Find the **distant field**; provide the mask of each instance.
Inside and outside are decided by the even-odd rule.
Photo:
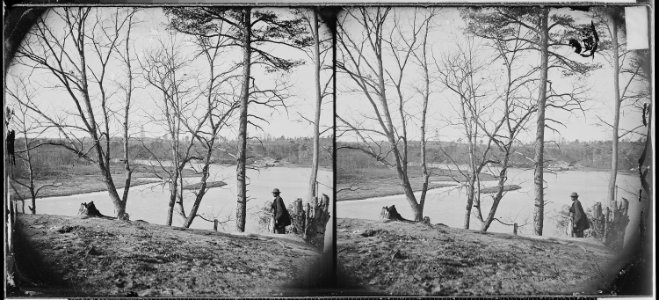
[[[59,170],[49,170],[36,177],[35,184],[35,188],[46,186],[38,193],[38,198],[62,196],[103,191],[108,190],[97,166],[93,165],[88,165],[80,164],[62,168]],[[131,186],[135,186],[162,181],[155,175],[165,176],[166,172],[162,170],[156,170],[152,172],[141,165],[133,165],[133,172],[131,180]],[[126,178],[122,164],[116,164],[111,167],[114,182],[117,188],[124,188]],[[19,195],[27,199],[31,197],[28,189],[16,183],[12,183],[12,187],[10,190],[11,197],[16,197],[16,189]],[[186,169],[183,176],[190,177],[195,177],[200,175],[191,170]],[[21,182],[28,183],[27,178],[16,178]]]
[[[370,168],[366,169],[342,170],[337,170],[337,201],[355,200],[392,195],[403,194],[403,190],[400,185],[400,181],[395,170],[386,168]],[[458,182],[463,182],[466,178],[458,172],[442,169],[434,169],[430,169],[431,176],[429,182],[429,189],[451,186]],[[409,167],[408,172],[414,191],[420,191],[423,183],[423,175],[420,167]],[[480,180],[492,180],[495,179],[492,175],[483,174]]]

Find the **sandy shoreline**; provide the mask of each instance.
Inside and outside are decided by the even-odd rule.
[[[367,196],[352,198],[343,198],[343,199],[339,196],[337,196],[337,202],[361,201],[368,200],[372,200],[376,198],[386,197],[393,196],[402,196],[405,194],[401,192],[396,192],[394,193],[384,193],[371,195]],[[438,185],[433,187],[429,187],[427,191],[435,191],[439,189],[450,188],[457,187],[461,185],[461,183],[437,183]],[[415,190],[414,193],[422,192],[420,190]]]

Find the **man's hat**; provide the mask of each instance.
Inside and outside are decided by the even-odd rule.
[[[278,188],[274,188],[272,192],[273,193],[280,193],[280,190]]]
[[[572,192],[571,195],[571,197],[575,198],[573,197],[578,197],[578,194],[576,192]]]

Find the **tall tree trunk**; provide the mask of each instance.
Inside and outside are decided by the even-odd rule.
[[[86,57],[83,49],[85,41],[82,38],[78,47],[82,69],[81,67],[82,97],[86,110],[88,121],[84,116],[83,110],[80,105],[76,103],[79,112],[87,128],[89,134],[93,142],[93,146],[96,150],[97,162],[103,176],[103,180],[107,188],[111,200],[115,208],[117,219],[126,219],[125,210],[126,203],[121,200],[112,177],[109,161],[109,155],[110,151],[107,147],[103,153],[104,148],[101,143],[101,139],[99,136],[98,123],[95,117],[90,97],[87,76]],[[109,122],[106,118],[105,123]]]
[[[423,205],[417,202],[415,195],[413,190],[407,173],[403,169],[401,165],[400,158],[400,154],[395,147],[392,152],[393,152],[395,157],[396,163],[396,170],[400,181],[407,199],[413,211],[415,221],[422,221],[423,217]],[[390,136],[390,143],[395,146],[396,145]]]
[[[496,194],[493,198],[493,202],[489,212],[486,218],[481,227],[481,231],[485,232],[488,230],[495,217],[496,212],[499,204],[502,199],[505,188],[505,183],[507,180],[507,171],[509,162],[510,152],[511,154],[510,147],[513,145],[510,142],[506,147],[506,151],[501,171],[500,171]]]
[[[475,193],[475,189],[476,177],[472,174],[471,178],[469,180],[469,184],[467,194],[467,204],[465,208],[464,224],[463,225],[464,229],[469,229],[470,227],[470,223],[471,211],[474,203]]]
[[[468,116],[466,107],[469,105],[467,97],[461,97],[460,109],[461,117],[466,137],[468,138],[468,146],[469,168],[470,168],[469,173],[467,192],[467,203],[465,209],[464,223],[463,226],[465,229],[469,229],[470,225],[471,210],[473,206],[475,190],[476,175],[475,156],[475,139],[476,139],[473,126],[474,125],[472,116]],[[471,66],[470,62],[468,66]]]
[[[246,204],[247,200],[246,189],[246,160],[248,111],[250,74],[251,68],[251,12],[251,8],[245,8],[243,12],[242,28],[244,40],[243,51],[243,71],[242,69],[243,84],[241,94],[241,99],[239,123],[238,149],[237,166],[237,189],[238,193],[237,198],[236,221],[237,230],[244,233],[246,220]]]
[[[122,198],[122,202],[127,202],[132,176],[132,172],[129,159],[129,116],[133,87],[133,77],[130,59],[130,37],[132,25],[131,26],[132,16],[129,21],[127,32],[125,48],[125,61],[127,69],[128,85],[126,96],[126,101],[124,110],[123,135],[124,166],[126,177],[124,187],[124,192]]]
[[[423,181],[421,193],[419,200],[419,205],[422,209],[424,206],[427,193],[430,174],[427,167],[427,148],[426,133],[427,113],[430,94],[430,80],[427,57],[427,39],[429,31],[429,27],[430,19],[428,18],[426,22],[423,41],[422,58],[421,64],[424,72],[424,95],[422,108],[421,123],[420,129],[421,133],[421,164],[424,181]],[[423,218],[422,214],[420,218]]]
[[[185,228],[189,228],[196,217],[201,202],[204,196],[207,191],[207,181],[209,177],[209,173],[210,165],[212,157],[213,146],[213,142],[211,141],[210,145],[207,146],[206,153],[204,160],[204,165],[202,169],[202,176],[200,180],[201,185],[197,193],[191,209],[183,225]],[[216,132],[214,128],[212,132]],[[216,137],[212,137],[213,139]]]
[[[179,191],[183,187],[179,183],[180,178],[181,174],[179,164],[180,166],[179,153],[179,142],[178,129],[176,126],[176,121],[171,116],[168,110],[166,110],[166,115],[169,125],[170,135],[172,140],[171,143],[171,149],[173,172],[174,172],[173,177],[170,174],[170,188],[169,186],[170,194],[170,198],[167,217],[166,224],[167,226],[171,226],[173,217],[174,208]],[[180,202],[181,212],[184,213],[183,206]],[[166,106],[171,104],[165,103]]]
[[[316,9],[313,9],[312,22],[312,33],[314,41],[313,51],[314,53],[314,78],[316,103],[315,104],[315,115],[313,127],[314,131],[313,135],[312,166],[308,189],[309,193],[307,200],[310,201],[317,195],[316,184],[319,165],[320,143],[319,139],[320,131],[320,122],[322,98],[321,89],[320,74],[321,68],[319,39],[318,16]]]
[[[540,18],[540,39],[541,61],[541,73],[538,99],[537,100],[537,129],[535,147],[535,166],[534,183],[535,187],[534,228],[535,234],[541,236],[543,231],[544,211],[544,180],[543,176],[544,160],[544,142],[545,120],[546,91],[547,87],[548,71],[548,8],[543,8]]]
[[[417,202],[416,198],[409,179],[407,172],[405,172],[402,166],[400,159],[401,154],[395,147],[392,152],[393,152],[395,157],[396,163],[396,170],[400,181],[407,199],[413,211],[415,221],[422,221],[423,217],[423,205]],[[393,136],[389,136],[389,140],[392,146],[396,147],[396,143],[394,141]]]
[[[618,143],[619,137],[618,132],[619,128],[620,112],[621,99],[619,82],[620,70],[618,36],[618,28],[617,23],[612,17],[611,19],[612,23],[611,38],[613,54],[613,59],[612,59],[614,70],[614,116],[612,132],[612,143],[611,166],[611,170],[607,193],[608,207],[613,211],[616,207],[615,191],[618,167]]]
[[[202,178],[200,179],[201,185],[196,195],[194,202],[186,219],[183,226],[186,228],[189,228],[196,217],[201,202],[207,190],[207,180],[209,176],[209,164],[205,164],[202,171]]]
[[[407,169],[406,153],[407,149],[402,149],[404,153],[402,155],[398,145],[398,140],[396,137],[392,119],[386,96],[386,85],[385,85],[382,55],[382,47],[381,43],[377,45],[376,55],[378,70],[378,81],[379,99],[382,106],[382,114],[384,118],[382,125],[388,140],[389,144],[393,147],[392,151],[396,165],[396,170],[400,181],[407,199],[413,211],[415,221],[421,221],[423,217],[423,207],[417,201],[410,183],[408,175],[406,171]],[[398,137],[406,140],[408,137]],[[378,38],[383,39],[380,35]]]
[[[172,222],[174,209],[176,202],[177,195],[178,191],[177,192],[178,178],[177,173],[176,172],[175,176],[170,183],[170,197],[168,205],[168,210],[166,224],[168,226],[172,226]]]
[[[109,169],[107,170],[105,178],[105,182],[116,211],[116,215],[117,219],[122,220],[127,220],[128,216],[126,213],[126,203],[121,200],[116,188],[112,180]]]
[[[24,127],[25,148],[27,167],[28,167],[29,183],[29,187],[31,198],[31,206],[28,207],[32,214],[36,214],[36,195],[34,183],[34,173],[32,165],[30,152],[27,133],[27,130],[24,125]],[[23,211],[24,213],[24,208]]]

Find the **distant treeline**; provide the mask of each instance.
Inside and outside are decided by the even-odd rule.
[[[580,168],[610,169],[611,165],[611,141],[595,141],[583,142],[577,141],[558,143],[546,143],[545,148],[545,164],[549,166],[556,164],[568,164]],[[451,142],[427,142],[427,158],[429,163],[452,164],[468,164],[468,147],[467,143]],[[341,147],[346,145],[359,146],[359,144],[337,142],[337,169],[342,170],[347,170],[363,168],[385,167],[372,157],[360,151]],[[637,167],[637,162],[643,150],[644,141],[620,141],[619,146],[619,168],[624,171]],[[534,146],[530,144],[516,146],[518,150],[512,157],[512,166],[527,168],[533,167]],[[419,142],[409,142],[409,164],[419,164],[421,151]],[[500,155],[494,148],[493,159]],[[387,149],[382,149],[383,155]]]
[[[252,139],[248,141],[248,164],[263,159],[277,160],[286,163],[301,165],[311,165],[312,153],[312,138],[294,138],[278,137],[280,138]],[[65,141],[57,139],[41,139],[31,142],[31,146],[40,145],[31,150],[31,158],[36,176],[57,176],[62,166],[83,165],[90,164],[75,153],[57,144]],[[133,138],[129,144],[129,151],[131,160],[150,160],[156,158],[167,161],[171,156],[171,140],[160,138]],[[213,155],[214,163],[233,164],[237,161],[233,157],[237,151],[236,141],[221,141]],[[319,164],[324,167],[332,167],[332,138],[320,138],[321,146]],[[17,163],[14,171],[15,176],[22,177],[27,176],[27,171],[19,156],[24,147],[24,139],[17,139],[15,146],[17,153]],[[123,157],[123,145],[121,139],[113,139],[110,144],[110,157],[118,163]],[[203,153],[202,145],[196,143],[192,148],[191,153]],[[91,146],[91,143],[82,139],[83,144]],[[98,171],[93,168],[89,171]]]

